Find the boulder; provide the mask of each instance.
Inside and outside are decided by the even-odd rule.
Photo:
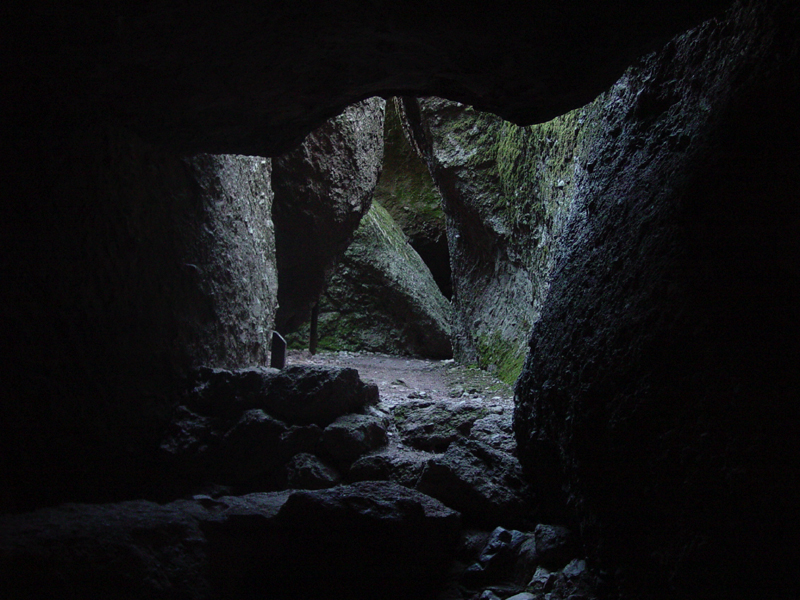
[[[474,423],[489,414],[489,409],[480,402],[471,400],[452,401],[413,400],[394,406],[392,412],[402,442],[417,449],[431,451],[435,450],[442,451],[458,438],[469,435]]]
[[[341,477],[337,471],[325,464],[315,455],[307,453],[300,453],[291,458],[286,465],[287,477],[287,487],[291,489],[301,489],[312,490],[323,489],[332,487],[340,482]]]
[[[392,481],[409,488],[414,488],[429,458],[428,453],[404,451],[400,452],[392,451],[392,452],[367,455],[356,460],[351,466],[347,475],[349,481],[366,481],[370,480],[387,481]]]
[[[375,384],[363,382],[355,369],[314,366],[293,365],[284,369],[273,379],[266,401],[266,410],[292,424],[316,424],[324,428],[342,415],[356,411],[378,402],[378,389]]]
[[[319,326],[319,347],[332,350],[365,351],[436,358],[449,358],[452,354],[450,339],[450,303],[442,294],[427,267],[385,209],[375,201],[363,220],[320,301]],[[308,339],[308,327],[303,327],[293,339],[295,345]]]
[[[546,292],[551,244],[562,220],[558,216],[569,208],[568,190],[543,176],[539,164],[544,151],[552,155],[546,162],[561,165],[572,155],[574,140],[565,141],[552,153],[546,140],[553,135],[551,124],[523,128],[456,102],[431,97],[419,99],[403,98],[402,106],[407,129],[423,156],[441,194],[445,210],[453,286],[452,340],[455,357],[463,363],[472,363],[491,370],[507,383],[514,382],[521,369],[532,324],[536,319]],[[578,117],[570,117],[569,128]]]
[[[475,440],[460,439],[450,444],[446,452],[428,460],[416,485],[416,489],[440,500],[447,505],[461,512],[465,521],[483,525],[495,525],[499,523],[507,527],[524,526],[531,511],[529,496],[530,492],[522,477],[522,471],[517,459]]]
[[[362,382],[356,369],[300,365],[293,365],[280,370],[258,367],[233,371],[203,368],[196,371],[189,385],[187,402],[198,411],[217,416],[235,415],[252,408],[260,408],[272,415],[293,425],[311,425],[327,426],[338,417],[377,402],[378,398],[377,386]]]
[[[177,501],[164,505],[141,501],[102,505],[73,504],[34,512],[0,516],[0,587],[8,600],[51,597],[127,599],[132,598],[259,598],[266,594],[276,599],[345,597],[359,599],[373,598],[376,588],[388,599],[433,598],[452,555],[458,538],[459,515],[435,500],[394,484],[372,482],[319,491],[264,493]]]
[[[319,453],[329,457],[342,468],[346,469],[357,459],[362,455],[386,445],[388,440],[386,426],[382,419],[373,415],[351,414],[340,417],[323,430],[319,445]]]
[[[273,188],[276,194],[273,208],[278,274],[278,309],[276,317],[276,329],[283,334],[293,331],[309,319],[312,306],[318,301],[334,269],[352,240],[357,226],[370,207],[381,168],[383,153],[384,99],[372,98],[350,106],[309,135],[297,148],[273,161]]]

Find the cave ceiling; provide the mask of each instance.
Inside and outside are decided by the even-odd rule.
[[[338,0],[325,3],[297,0],[290,2],[235,3],[201,2],[94,3],[38,2],[7,6],[6,37],[4,113],[17,119],[41,119],[40,112],[72,119],[114,118],[148,139],[182,153],[204,152],[273,155],[285,151],[325,119],[338,113],[348,104],[371,95],[437,95],[468,103],[520,124],[541,122],[585,103],[607,88],[637,56],[656,48],[672,36],[723,10],[729,0],[678,0],[668,3],[642,3],[631,0],[521,2],[514,0],[477,4],[450,2]]]

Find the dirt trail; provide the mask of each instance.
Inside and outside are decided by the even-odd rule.
[[[452,360],[441,360],[419,359],[371,353],[335,352],[321,352],[312,356],[306,351],[290,351],[287,358],[287,364],[308,364],[357,368],[362,380],[378,384],[382,404],[389,408],[408,399],[428,398],[434,400],[482,399],[489,404],[502,407],[510,412],[513,410],[513,390],[511,386],[502,382],[485,371],[472,367],[465,367],[457,364]]]

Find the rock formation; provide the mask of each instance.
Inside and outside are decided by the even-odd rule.
[[[325,349],[356,350],[438,358],[452,357],[450,339],[450,304],[440,291],[423,261],[406,240],[405,236],[382,205],[374,203],[357,230],[353,242],[347,250],[320,301],[319,328],[319,346]],[[294,339],[298,345],[304,345],[308,337],[308,327],[304,327]]]
[[[183,374],[201,364],[255,367],[265,352],[253,311],[266,320],[272,312],[265,274],[249,277],[260,262],[241,257],[267,245],[267,226],[247,228],[244,216],[260,214],[264,172],[255,170],[245,205],[203,201],[205,188],[228,198],[226,181],[238,168],[202,158],[200,176],[184,157],[205,153],[280,155],[350,104],[377,95],[439,95],[526,125],[581,107],[605,91],[590,122],[598,128],[579,156],[571,191],[573,206],[551,259],[553,268],[518,391],[515,425],[522,461],[545,509],[573,520],[590,557],[617,580],[609,594],[624,598],[796,597],[797,527],[798,322],[800,301],[798,232],[798,5],[791,0],[745,0],[720,19],[728,0],[670,2],[504,2],[497,6],[346,1],[238,4],[38,2],[4,6],[3,109],[0,222],[0,313],[3,401],[0,405],[0,506],[5,513],[68,501],[138,497],[152,479],[151,468]],[[232,566],[251,576],[248,547],[238,538],[215,557],[214,578]],[[538,592],[584,572],[579,559],[556,576],[537,569]],[[259,413],[250,413],[237,432],[273,425]],[[302,494],[296,524],[320,514]],[[255,520],[245,519],[232,526],[245,535]],[[290,433],[300,446],[312,425]],[[190,544],[180,523],[168,531]],[[395,508],[420,515],[415,501]],[[714,15],[716,20],[666,42]],[[1,574],[18,573],[16,562]]]
[[[444,215],[440,194],[432,179],[428,168],[408,138],[401,121],[402,106],[399,98],[393,98],[387,104],[386,109],[384,162],[382,173],[375,191],[375,200],[387,210],[408,239],[410,244],[427,265],[442,293],[449,299],[452,294],[449,253],[448,249]]]
[[[52,134],[19,138],[8,165],[20,178],[16,197],[5,204],[4,225],[18,224],[3,239],[17,249],[16,260],[4,262],[3,345],[15,362],[4,368],[8,399],[0,408],[0,420],[11,425],[2,436],[2,472],[9,497],[23,499],[114,494],[149,477],[141,469],[143,457],[151,450],[183,376],[199,365],[222,367],[259,365],[266,361],[276,304],[275,250],[271,216],[270,160],[256,157],[200,155],[186,160],[157,149],[117,125],[89,126],[77,131],[62,123]],[[26,205],[24,198],[42,198],[40,205]]]
[[[576,158],[571,191],[574,205],[554,252],[550,290],[532,334],[529,355],[517,387],[516,430],[521,459],[552,511],[569,506],[577,515],[586,541],[603,560],[628,566],[621,580],[623,593],[658,598],[704,598],[758,595],[763,573],[770,572],[770,594],[789,598],[797,582],[795,548],[787,553],[784,541],[799,537],[794,516],[800,495],[794,462],[800,448],[790,430],[798,421],[800,250],[794,224],[800,223],[798,138],[800,125],[791,108],[800,100],[797,39],[798,11],[787,4],[751,3],[679,37],[632,67],[592,108],[583,125],[595,131]]]
[[[370,207],[382,164],[383,148],[384,100],[373,98],[349,107],[339,116],[331,120],[308,136],[298,148],[274,160],[273,185],[275,196],[273,215],[275,223],[279,287],[276,329],[285,334],[295,330],[310,318],[311,308],[318,300],[336,266],[352,240],[357,226]]]
[[[482,113],[461,104],[437,98],[414,99],[404,98],[402,112],[407,131],[424,157],[442,195],[446,215],[448,243],[452,266],[453,294],[452,338],[456,357],[463,362],[474,363],[498,373],[505,380],[513,383],[521,369],[532,324],[538,317],[546,293],[553,241],[559,235],[570,206],[575,157],[593,131],[591,124],[583,126],[592,104],[542,125],[520,127],[487,113]]]

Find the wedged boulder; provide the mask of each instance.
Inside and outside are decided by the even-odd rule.
[[[422,400],[410,400],[391,408],[402,442],[419,450],[443,451],[456,439],[469,435],[474,423],[490,414],[490,409],[477,400],[464,400],[457,402]]]
[[[349,414],[338,418],[323,430],[319,445],[320,453],[331,458],[339,467],[346,469],[357,459],[362,455],[386,445],[388,440],[385,421],[375,415],[357,414]]]
[[[375,201],[358,228],[353,241],[345,253],[321,299],[319,321],[319,347],[323,349],[365,351],[436,358],[448,358],[453,355],[450,340],[450,302],[443,296],[430,271],[386,210]],[[298,340],[308,340],[308,326],[299,331]]]
[[[316,303],[335,267],[352,240],[357,226],[370,207],[381,168],[383,154],[384,100],[376,97],[352,105],[307,136],[299,147],[273,161],[272,183],[275,194],[273,214],[278,273],[278,309],[276,315],[276,329],[285,334],[295,330],[309,319],[312,306]]]
[[[446,452],[428,460],[416,484],[416,489],[440,500],[445,504],[461,512],[465,521],[486,526],[502,525],[508,527],[525,527],[532,511],[529,498],[530,491],[523,478],[521,466],[515,457],[496,450],[481,442],[473,440],[460,439],[450,444]]]
[[[377,385],[362,382],[356,369],[300,365],[293,365],[280,370],[258,367],[233,371],[203,368],[198,370],[190,383],[187,401],[191,407],[211,415],[237,414],[247,409],[258,408],[290,424],[327,426],[338,417],[377,402],[378,396]]]
[[[209,598],[329,598],[333,597],[374,598],[375,589],[390,599],[433,598],[457,542],[460,523],[458,514],[432,498],[390,483],[371,482],[321,491],[286,492],[180,500],[163,506],[144,500],[104,505],[70,505],[28,513],[0,517],[0,589],[8,600],[52,597],[69,599],[90,598],[126,599],[142,598],[199,600]]]

